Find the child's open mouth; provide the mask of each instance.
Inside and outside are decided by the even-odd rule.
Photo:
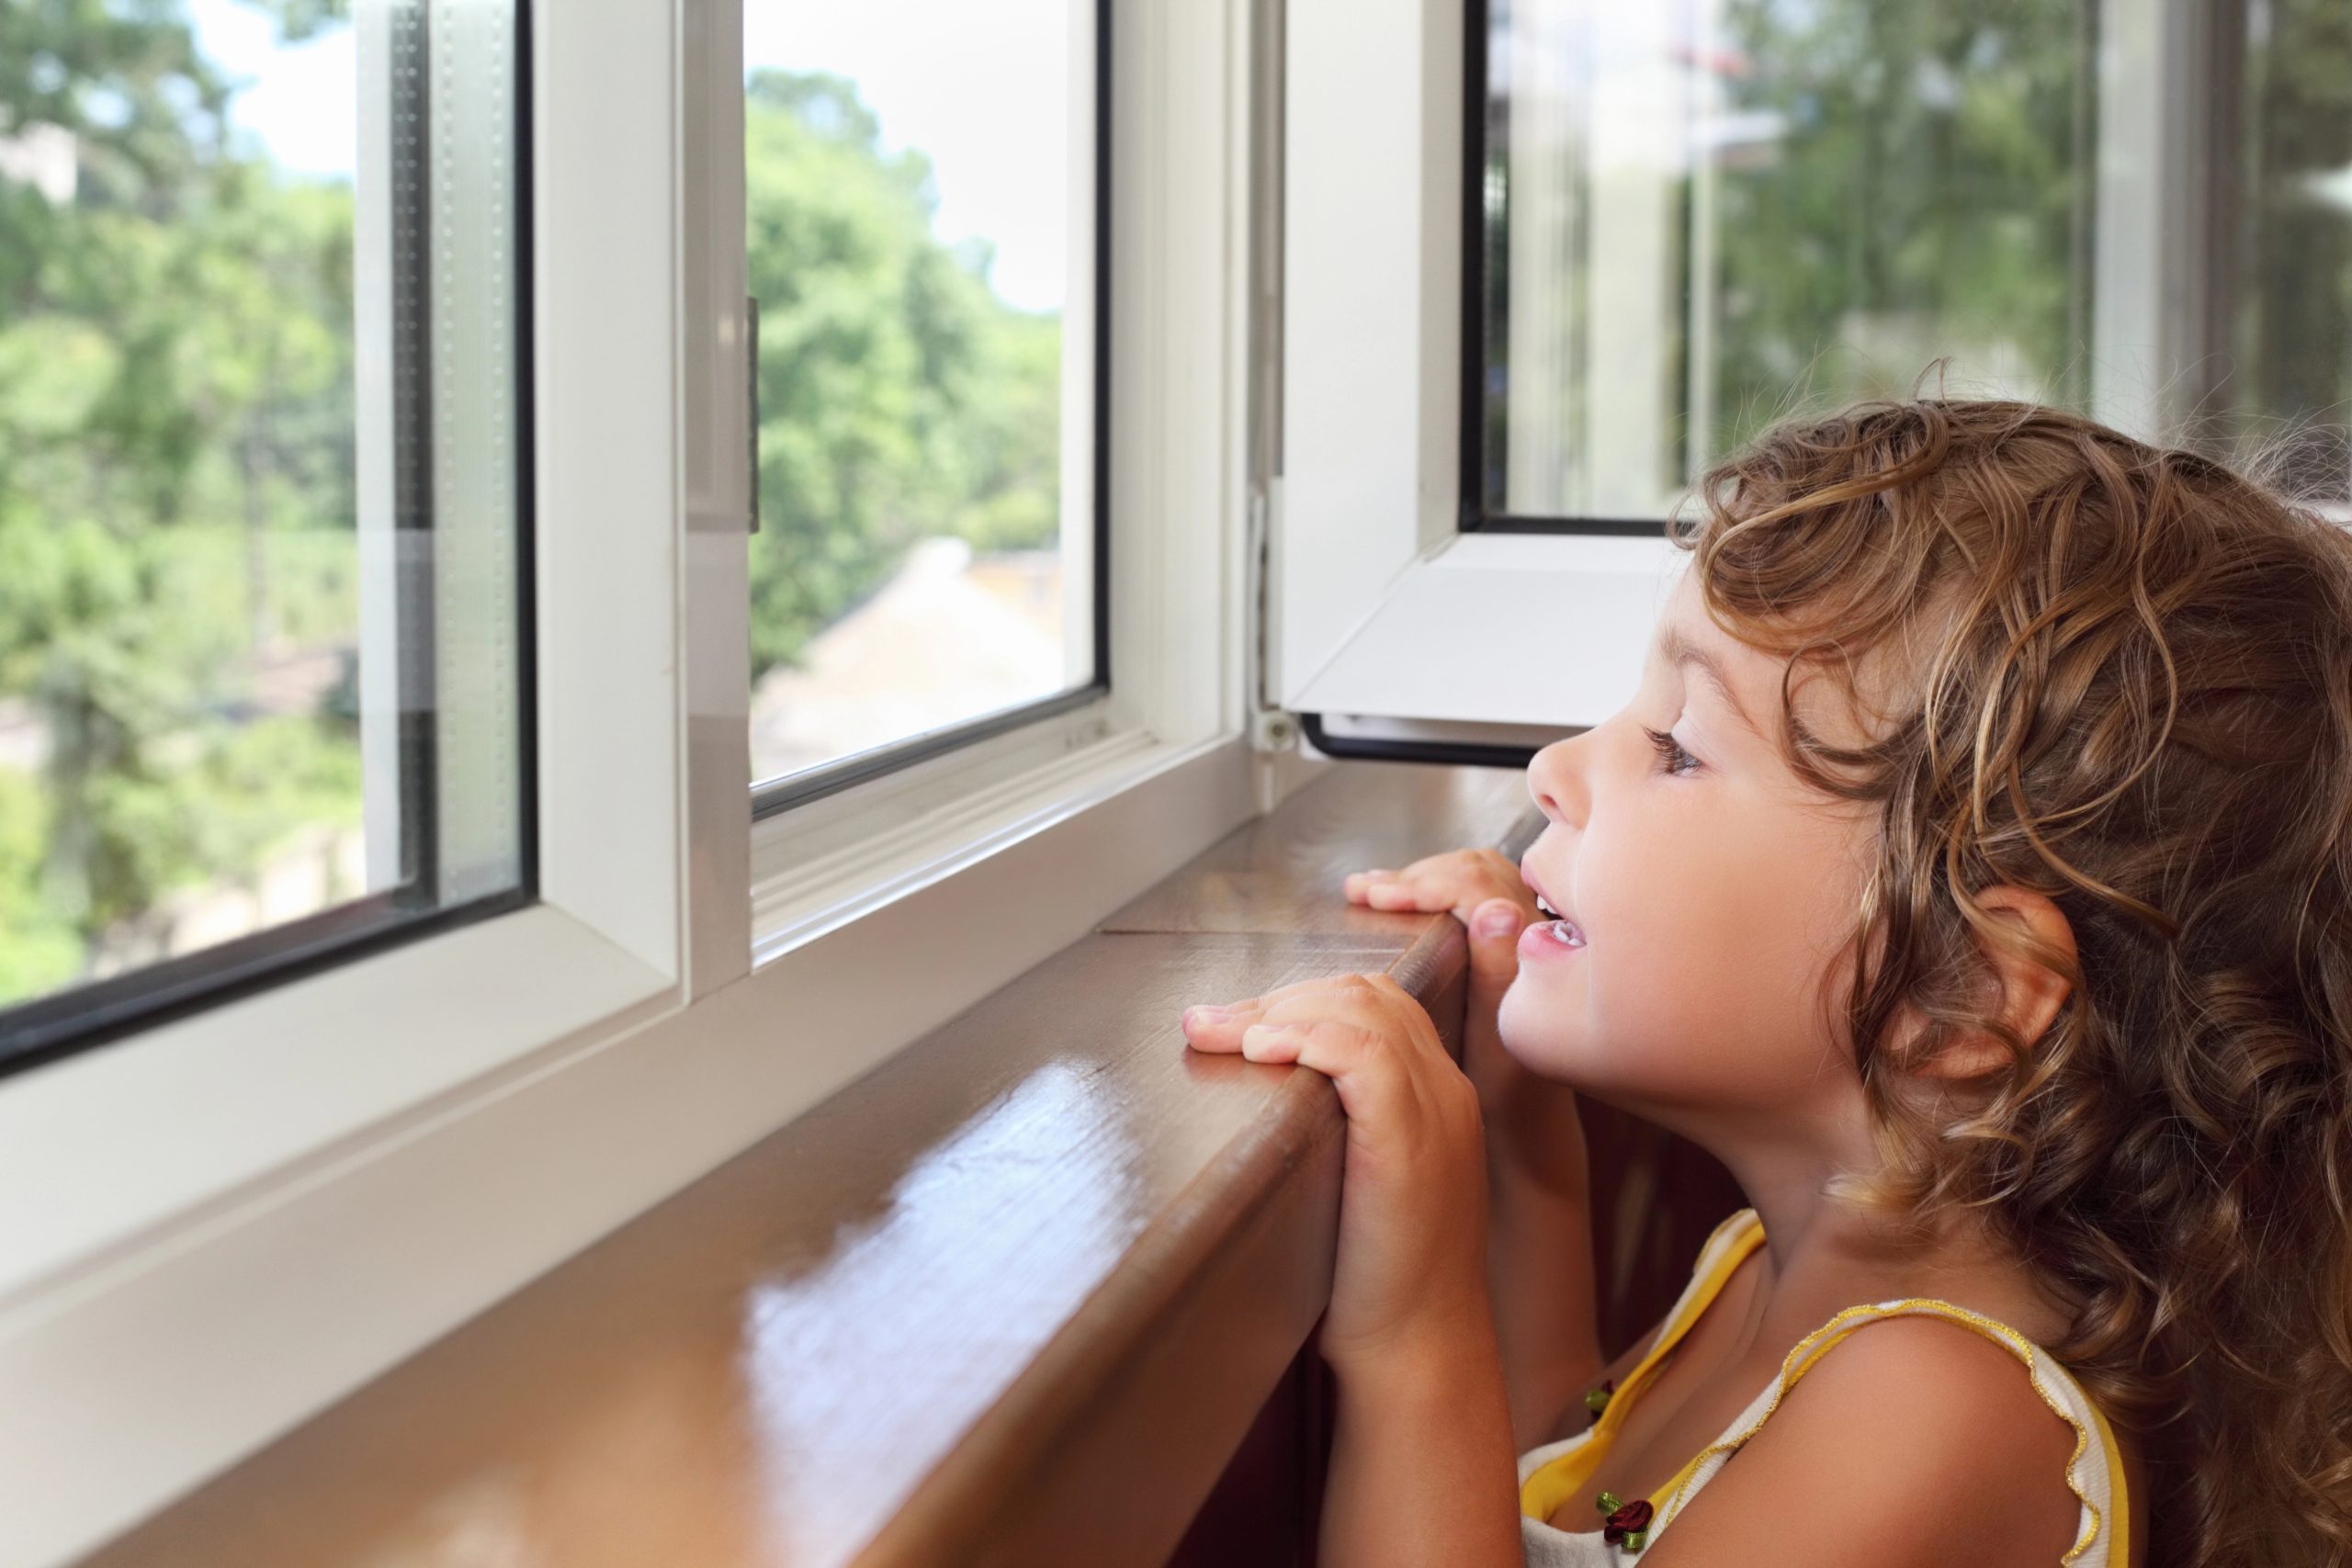
[[[1521,957],[1542,953],[1580,949],[1586,945],[1584,934],[1573,920],[1560,915],[1539,894],[1537,901],[1540,911],[1553,918],[1530,925],[1523,933],[1518,948]]]

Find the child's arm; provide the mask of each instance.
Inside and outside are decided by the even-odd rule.
[[[1338,1412],[1323,1520],[1326,1560],[1352,1567],[1436,1563],[1497,1568],[1521,1562],[1514,1450],[1485,1265],[1486,1179],[1477,1092],[1453,1060],[1421,1004],[1386,975],[1351,975],[1298,983],[1224,1009],[1186,1010],[1183,1029],[1192,1046],[1307,1067],[1331,1079],[1347,1122],[1335,1272],[1317,1341],[1338,1387]]]
[[[1497,1125],[1510,1117],[1490,1109],[1486,1114],[1489,1185],[1488,1276],[1510,1401],[1515,1452],[1549,1438],[1564,1412],[1604,1375],[1598,1335],[1593,1241],[1580,1128],[1576,1134],[1572,1181],[1538,1178],[1510,1148]]]
[[[1489,1180],[1488,1258],[1489,1282],[1517,1450],[1525,1450],[1549,1436],[1566,1410],[1604,1374],[1598,1330],[1585,1139],[1573,1091],[1523,1068],[1502,1045],[1495,1024],[1502,998],[1518,975],[1517,940],[1539,912],[1516,863],[1490,848],[1431,855],[1396,871],[1374,870],[1348,876],[1342,887],[1350,901],[1380,909],[1452,911],[1468,932],[1472,971],[1464,1018],[1464,1070],[1479,1092]],[[1504,905],[1511,917],[1508,924],[1481,929],[1479,917],[1500,915]]]
[[[1511,1434],[1490,1320],[1480,1313],[1367,1362],[1336,1369],[1337,1407],[1318,1545],[1318,1561],[1351,1568],[1439,1564],[1466,1568],[1517,1568],[1523,1562]]]

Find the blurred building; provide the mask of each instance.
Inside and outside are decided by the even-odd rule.
[[[968,542],[950,536],[918,542],[892,579],[808,643],[801,667],[774,669],[757,682],[752,696],[750,739],[753,778],[763,781],[1058,692],[1066,686],[1059,551],[1007,552],[975,558]]]

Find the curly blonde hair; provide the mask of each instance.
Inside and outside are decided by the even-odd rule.
[[[1823,419],[1786,421],[1706,473],[1668,534],[1689,551],[1713,616],[1744,642],[1789,656],[1781,744],[1793,769],[1816,789],[1883,806],[1845,1017],[1885,1163],[1883,1176],[1844,1184],[1839,1195],[1915,1222],[1967,1209],[2075,1309],[2067,1337],[2051,1347],[2116,1422],[2142,1435],[2152,1479],[2150,1565],[2352,1564],[2352,536],[2218,461],[2137,442],[2086,418],[2018,401],[1917,400],[1861,403]],[[1830,668],[1853,693],[1852,659],[1871,649],[1894,651],[1918,695],[1860,748],[1831,746],[1788,705],[1800,669]],[[2067,999],[2042,1037],[2027,1041],[1984,1012],[1984,943],[2001,943],[2067,979]],[[1964,1032],[2001,1040],[2010,1059],[1954,1103],[1923,1104],[1902,1071]],[[2072,924],[2075,960],[1989,918],[1973,895],[1998,883],[2043,892]],[[1905,1008],[1926,1026],[1893,1044]]]

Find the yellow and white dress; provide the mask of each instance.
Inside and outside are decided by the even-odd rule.
[[[1947,1302],[1924,1298],[1899,1299],[1846,1308],[1797,1344],[1774,1379],[1721,1435],[1650,1497],[1650,1525],[1642,1549],[1606,1540],[1602,1515],[1586,1483],[1656,1370],[1722,1288],[1740,1262],[1765,1240],[1760,1218],[1748,1207],[1724,1220],[1703,1245],[1690,1283],[1668,1314],[1657,1341],[1613,1391],[1597,1422],[1586,1432],[1529,1450],[1519,1457],[1522,1535],[1527,1568],[1610,1568],[1636,1560],[1776,1408],[1784,1393],[1834,1344],[1866,1323],[1901,1314],[1933,1314],[1959,1322],[2013,1351],[2046,1404],[2075,1430],[2076,1441],[2064,1478],[2081,1504],[2076,1540],[2060,1562],[2075,1568],[2128,1568],[2128,1524],[2124,1481],[2114,1437],[2106,1418],[2067,1371],[2038,1345],[2007,1325]],[[1596,1524],[1590,1531],[1564,1531],[1545,1522],[1565,1504],[1577,1500]]]

